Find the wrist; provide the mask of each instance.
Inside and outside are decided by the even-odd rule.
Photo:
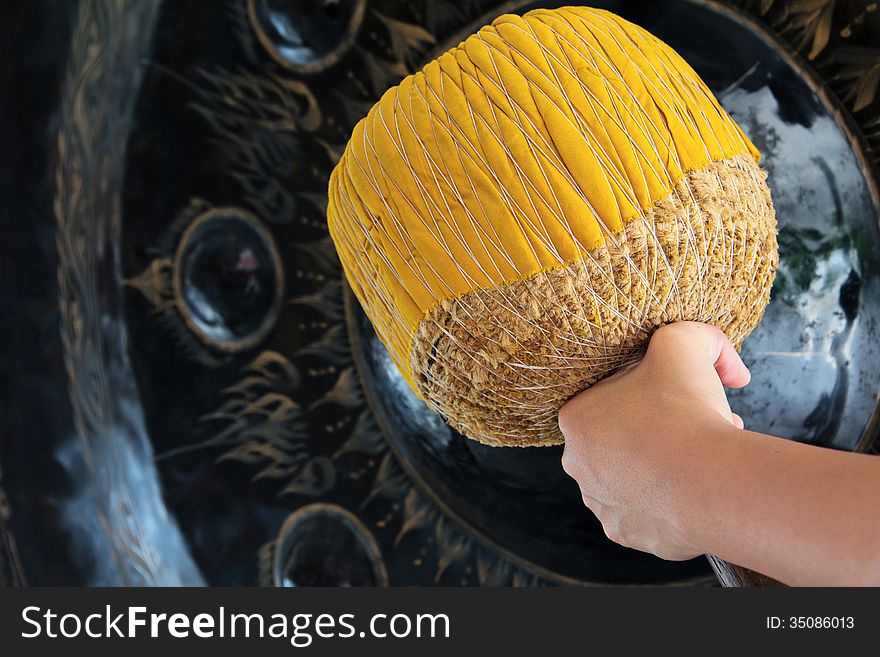
[[[743,431],[721,419],[704,423],[696,423],[685,430],[683,444],[685,448],[676,458],[674,467],[671,471],[669,497],[670,511],[678,526],[682,540],[695,553],[711,553],[720,556],[719,552],[727,552],[722,538],[727,536],[729,529],[722,526],[730,520],[731,504],[736,502],[736,491],[749,482],[739,482],[740,473],[729,465],[737,462],[737,452],[741,451]]]

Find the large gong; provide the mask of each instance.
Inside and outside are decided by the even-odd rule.
[[[582,504],[575,484],[560,471],[560,448],[490,448],[459,436],[410,393],[345,283],[324,223],[327,179],[354,124],[391,84],[503,12],[525,12],[540,3],[483,1],[247,0],[226,3],[85,0],[1,10],[18,32],[6,43],[41,55],[2,62],[2,91],[16,94],[23,111],[0,116],[9,145],[0,157],[15,181],[3,190],[3,407],[0,429],[0,582],[47,584],[497,585],[568,584],[702,584],[716,582],[705,559],[675,564],[612,544]],[[880,195],[867,140],[878,137],[877,87],[866,84],[877,61],[878,14],[870,3],[802,9],[780,0],[731,4],[703,0],[619,1],[589,3],[617,12],[671,44],[697,70],[763,154],[779,220],[780,268],[766,317],[742,350],[754,378],[746,389],[731,394],[731,404],[751,429],[840,449],[869,450],[877,435],[880,376]]]

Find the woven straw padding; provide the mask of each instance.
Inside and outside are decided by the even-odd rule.
[[[639,355],[648,337],[658,326],[681,320],[703,321],[721,328],[737,348],[758,323],[768,302],[778,260],[775,216],[765,173],[749,155],[740,155],[687,173],[671,194],[583,259],[556,270],[442,302],[418,325],[411,355],[412,375],[420,395],[464,435],[490,445],[541,446],[562,443],[556,415],[565,401]]]

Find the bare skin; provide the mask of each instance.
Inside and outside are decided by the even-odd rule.
[[[730,411],[723,387],[740,388],[750,381],[750,373],[721,331],[704,324],[684,322],[662,327],[654,335],[642,362],[596,385],[570,400],[560,411],[559,424],[566,441],[562,466],[579,484],[586,506],[598,517],[611,541],[671,560],[685,560],[707,552],[792,585],[880,585],[880,457],[834,451],[745,430],[741,419]]]

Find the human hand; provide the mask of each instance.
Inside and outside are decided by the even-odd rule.
[[[692,526],[690,512],[698,503],[688,482],[699,473],[701,459],[710,457],[715,437],[743,428],[742,420],[731,412],[722,386],[740,388],[750,381],[750,373],[721,330],[701,323],[681,322],[659,328],[652,337],[646,355],[638,364],[618,373],[572,398],[559,412],[559,424],[566,441],[562,462],[564,470],[578,482],[586,506],[597,516],[610,540],[672,561],[692,558],[703,552]]]

